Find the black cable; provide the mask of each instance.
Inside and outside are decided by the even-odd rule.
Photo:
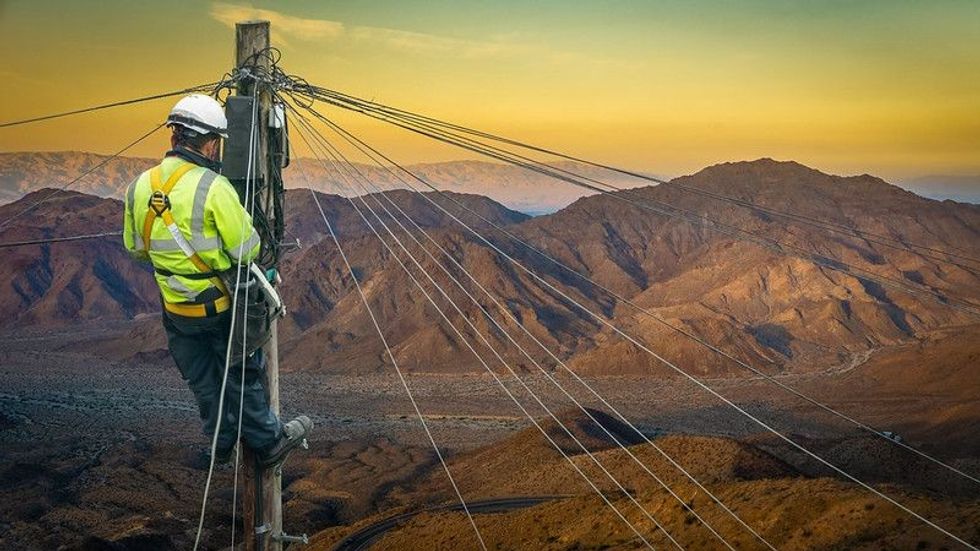
[[[969,266],[923,251],[928,251],[953,258],[980,263],[980,259],[975,259],[971,257],[891,238],[804,215],[784,212],[740,199],[676,182],[669,182],[670,188],[678,188],[684,191],[731,203],[759,212],[791,220],[798,223],[831,232],[857,238],[886,247],[907,252],[936,261],[947,263],[977,275],[977,267]],[[554,170],[605,186],[617,191],[625,191],[621,188],[556,166],[544,164],[532,158],[448,131],[443,131],[430,124],[414,121],[414,119],[392,115],[399,120],[462,140],[482,146],[532,162],[542,164]],[[662,185],[668,182],[634,173],[620,170],[572,157],[566,157],[571,160],[649,180]],[[564,156],[560,152],[553,155]],[[914,250],[914,246],[924,250]]]
[[[121,101],[65,112],[9,122],[0,123],[0,128],[10,127],[20,125],[48,120],[105,109],[133,104],[181,95],[196,92],[211,90],[222,84],[222,80],[212,83],[200,85],[176,91],[163,93],[134,99]]]
[[[525,143],[409,111],[392,107],[320,87],[310,88],[341,102],[349,102],[358,106],[383,112],[389,115],[421,121],[507,144],[573,161],[659,184],[669,184],[685,191],[732,203],[774,216],[790,219],[800,223],[817,227],[824,230],[862,238],[874,243],[911,252],[937,260],[945,261],[945,259],[910,250],[915,248],[963,260],[980,263],[980,259],[875,233],[838,223],[801,214],[785,212],[719,193],[700,189],[677,182],[670,182],[647,175],[570,155],[546,148]],[[892,245],[881,241],[892,241]],[[615,189],[622,189],[611,185]]]
[[[107,232],[102,233],[72,236],[48,238],[10,242],[0,242],[0,249],[11,248],[25,246],[46,244],[86,240],[123,235],[121,231]]]
[[[266,136],[268,140],[266,144],[272,161],[264,170],[259,171],[260,177],[254,177],[252,197],[257,200],[252,215],[253,225],[263,244],[255,263],[266,268],[277,267],[282,255],[282,243],[285,233],[284,187],[282,181],[282,156],[280,152],[283,142],[279,141],[288,130],[270,129]],[[233,71],[230,80],[241,85],[250,83],[251,87],[240,87],[238,91],[255,97],[268,92],[275,100],[280,100],[278,90],[293,87],[295,82],[305,82],[282,71],[278,66],[282,53],[274,47],[267,47],[249,56]]]
[[[462,209],[527,249],[605,293],[657,321],[666,327],[690,339],[715,353],[760,376],[784,390],[858,427],[922,457],[974,482],[980,482],[976,477],[954,467],[932,456],[894,439],[882,432],[803,393],[711,344],[687,330],[677,326],[648,310],[641,307],[631,300],[606,287],[551,256],[452,197],[426,183],[423,179],[337,125],[332,130],[379,166],[393,175],[435,207],[449,214],[446,210],[432,199],[427,197],[395,173],[391,167],[380,162],[378,158],[384,160],[416,180],[420,181],[440,196],[444,197]],[[479,234],[475,234],[489,245],[494,246]]]
[[[880,491],[797,442],[790,437],[779,431],[749,412],[692,375],[656,354],[655,352],[624,332],[618,329],[609,322],[604,323],[635,345],[648,353],[687,378],[760,426],[802,452],[898,508],[950,538],[972,549],[977,549],[965,540]],[[359,139],[347,133],[357,141],[365,146],[427,186],[432,187],[420,177],[402,167]],[[579,305],[581,309],[601,320],[600,316]],[[484,238],[480,238],[485,242],[493,247],[501,254],[508,256]],[[525,268],[528,273],[533,276],[533,272]],[[538,280],[545,282],[540,277],[534,276]],[[474,234],[480,236],[471,229]]]
[[[32,204],[4,221],[0,222],[0,229],[6,227],[9,223],[51,199],[56,195],[67,190],[71,186],[95,171],[121,155],[123,153],[144,140],[163,127],[166,123],[161,123],[129,144],[103,160],[59,188],[54,190],[38,201]]]
[[[866,270],[862,268],[812,252],[800,247],[717,221],[707,216],[637,194],[634,190],[622,189],[588,178],[584,179],[612,188],[615,192],[585,182],[571,172],[535,161],[516,154],[489,150],[472,140],[467,143],[443,134],[431,131],[398,121],[374,117],[399,127],[458,147],[531,170],[603,194],[641,209],[670,217],[683,219],[736,238],[741,237],[780,254],[790,254],[804,258],[826,268],[844,273],[858,279],[901,290],[911,294],[928,296],[939,303],[965,311],[980,318],[980,306],[969,301],[949,296],[935,289],[908,285],[901,281]],[[307,108],[312,114],[332,127],[337,125],[311,108]],[[663,208],[653,207],[648,202],[654,203]],[[369,116],[374,115],[358,110],[354,110]],[[639,200],[630,199],[638,195]]]

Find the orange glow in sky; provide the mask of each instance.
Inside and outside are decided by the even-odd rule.
[[[928,173],[980,175],[980,1],[747,1],[473,2],[278,2],[254,3],[185,1],[136,3],[118,0],[98,3],[0,1],[0,41],[6,58],[0,72],[0,122],[172,90],[220,78],[233,65],[233,22],[253,18],[271,19],[284,68],[317,84],[582,156],[663,175],[687,173],[717,162],[765,157],[792,159],[832,172],[904,177]],[[164,101],[0,130],[1,151],[52,150],[114,151],[163,120],[172,102]],[[463,152],[324,106],[323,111],[403,162],[471,158]],[[165,147],[165,134],[133,150],[132,155],[157,156]]]

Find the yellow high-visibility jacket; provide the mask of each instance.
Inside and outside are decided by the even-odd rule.
[[[201,259],[216,272],[227,270],[236,262],[246,264],[258,254],[261,243],[250,216],[239,201],[238,195],[227,179],[206,168],[195,165],[180,178],[168,194],[173,221]],[[206,279],[183,276],[200,274],[201,270],[190,259],[158,215],[151,225],[149,251],[145,250],[142,234],[152,192],[150,177],[152,169],[143,173],[128,187],[126,192],[123,236],[126,248],[137,259],[153,262],[155,277],[165,301],[171,303],[201,302],[206,297],[214,298],[215,278]],[[176,156],[168,156],[160,164],[162,181],[166,181],[176,170],[189,162]]]

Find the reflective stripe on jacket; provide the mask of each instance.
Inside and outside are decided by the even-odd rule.
[[[206,168],[196,166],[180,178],[168,195],[172,215],[181,232],[204,261],[215,271],[227,270],[235,261],[248,263],[258,254],[261,243],[250,216],[240,203],[237,193],[226,178]],[[146,171],[128,187],[126,192],[123,235],[126,249],[138,259],[151,261],[156,269],[176,274],[170,276],[154,273],[165,302],[195,302],[202,293],[215,286],[212,280],[180,276],[202,273],[181,249],[178,243],[158,216],[151,229],[149,252],[145,250],[141,234],[151,195],[150,171]],[[187,161],[174,156],[164,158],[160,165],[164,180]],[[213,299],[214,292],[204,293]]]

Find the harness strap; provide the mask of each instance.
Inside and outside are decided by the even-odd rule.
[[[216,315],[229,309],[231,302],[228,296],[224,295],[211,302],[199,304],[171,303],[164,301],[164,307],[167,311],[181,316],[198,318],[203,317],[210,317]]]
[[[162,169],[159,165],[153,168],[150,173],[151,196],[148,206],[148,210],[144,220],[142,236],[145,251],[149,251],[153,224],[156,218],[170,211],[170,203],[168,195],[180,178],[196,166],[190,163],[184,163],[174,171],[164,184],[160,183]]]
[[[201,280],[219,276],[219,272],[213,271],[198,273],[187,274],[183,273],[177,273],[158,267],[154,267],[155,272],[165,277],[176,276],[193,280]]]
[[[149,252],[153,225],[157,218],[161,218],[173,238],[187,258],[188,258],[202,274],[191,276],[183,276],[192,279],[210,279],[215,286],[227,297],[228,293],[224,284],[211,267],[200,256],[180,230],[172,216],[169,194],[182,177],[197,166],[191,163],[184,163],[175,170],[165,182],[161,184],[161,177],[162,169],[159,165],[150,171],[151,198],[148,203],[148,208],[143,227],[142,237],[145,251]]]

